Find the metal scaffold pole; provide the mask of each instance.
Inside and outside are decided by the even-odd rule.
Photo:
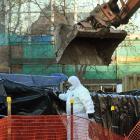
[[[51,20],[52,24],[51,25],[51,33],[54,33],[54,10],[55,0],[50,0],[51,8]]]
[[[4,10],[5,14],[5,38],[6,42],[5,42],[8,46],[8,61],[9,73],[13,72],[12,71],[11,60],[12,54],[11,56],[11,51],[10,36],[11,22],[11,0],[4,0],[4,4],[5,8],[4,7],[5,12]]]
[[[31,42],[31,24],[32,26],[31,17],[31,0],[28,0],[27,6],[28,8],[28,30],[27,28],[28,34],[28,44],[32,43]]]
[[[77,0],[74,0],[74,24],[76,24],[78,20],[77,17],[78,17],[77,14]]]
[[[54,24],[55,20],[54,22],[55,18],[55,8],[54,10],[55,6],[55,0],[50,0],[51,9],[50,13],[51,11],[51,26],[50,31],[51,29],[50,33],[52,37],[52,42],[53,46],[55,46],[55,42],[54,29]]]

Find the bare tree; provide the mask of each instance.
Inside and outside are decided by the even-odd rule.
[[[58,0],[54,6],[55,21],[54,24],[51,20],[49,13],[51,9],[50,8],[50,4],[44,4],[44,6],[43,8],[39,0],[8,0],[8,6],[4,12],[5,15],[9,15],[8,23],[10,23],[8,26],[9,33],[27,35],[29,35],[27,31],[28,30],[25,26],[22,15],[24,14],[24,12],[22,10],[22,6],[29,3],[29,2],[37,6],[40,12],[41,13],[36,14],[37,20],[35,20],[32,16],[31,18],[32,26],[30,27],[31,29],[31,34],[42,35],[46,33],[47,33],[48,27],[49,29],[51,25],[58,26],[56,25],[61,23],[70,24],[74,24],[72,23],[73,17],[73,12],[69,13],[70,11],[74,11],[70,9],[73,8],[74,8],[74,2],[68,3],[67,4],[65,0]],[[85,75],[86,73],[89,68],[90,67],[86,65],[80,65],[82,66],[76,65],[75,68],[75,72],[79,77],[81,80]],[[130,33],[130,29],[134,32],[139,28],[130,21],[130,23],[129,24],[125,26],[125,30],[128,30]],[[133,42],[131,40],[127,41],[124,41],[122,45],[124,47],[133,46]],[[82,17],[83,19],[83,14],[81,17],[79,13],[78,16],[79,21]],[[1,10],[2,12],[5,8],[4,4],[2,9],[1,7]],[[95,66],[89,66],[94,68],[96,70]],[[28,10],[26,13],[27,17],[28,15]],[[64,72],[65,70],[63,69],[65,66],[62,68]],[[136,16],[137,18],[137,14],[136,12]],[[26,18],[25,15],[24,18]],[[131,48],[134,49],[134,47]],[[49,66],[45,67],[48,68],[48,67]],[[103,1],[98,1],[101,2]],[[31,11],[32,13],[32,8]],[[27,19],[28,21],[28,16]],[[40,27],[39,25],[40,23]],[[36,30],[36,34],[35,32]]]

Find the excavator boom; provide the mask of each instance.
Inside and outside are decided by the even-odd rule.
[[[138,9],[140,6],[140,0],[128,0],[124,6],[123,7],[121,12],[119,16],[121,17],[121,24],[127,24],[129,20]]]
[[[56,57],[58,63],[63,64],[79,64],[84,65],[82,64],[91,65],[109,65],[111,62],[111,58],[113,53],[118,46],[125,38],[128,32],[121,30],[114,29],[110,26],[118,27],[122,24],[127,24],[129,20],[132,16],[138,9],[140,6],[140,0],[130,0],[126,1],[120,0],[122,6],[121,9],[118,5],[118,0],[110,0],[110,1],[101,5],[97,5],[87,18],[83,20],[72,26],[64,24],[62,24],[57,27],[56,38],[56,44],[57,48]]]

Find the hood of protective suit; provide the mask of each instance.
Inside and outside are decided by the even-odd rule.
[[[71,86],[70,87],[67,91],[66,93],[62,94],[59,95],[59,98],[65,101],[66,101],[66,106],[67,114],[70,115],[71,113],[71,99],[75,100],[74,101],[73,113],[78,116],[87,118],[87,114],[92,113],[94,113],[95,112],[94,107],[94,105],[89,92],[81,83],[78,77],[74,76],[70,76],[72,77],[69,77],[68,82]]]
[[[81,83],[78,77],[76,76],[72,76],[70,77],[69,77],[68,81],[71,85],[69,89],[72,90],[82,85],[81,84]]]

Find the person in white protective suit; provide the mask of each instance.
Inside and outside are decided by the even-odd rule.
[[[89,119],[94,119],[94,105],[89,92],[88,89],[83,86],[78,78],[79,77],[74,76],[70,76],[72,77],[69,77],[68,82],[70,85],[70,86],[66,93],[60,94],[59,97],[62,100],[66,101],[66,109],[67,115],[70,115],[71,113],[71,107],[70,100],[72,99],[74,100],[73,109],[73,115],[77,116],[74,120],[74,139],[79,140],[89,140],[90,138],[88,136],[88,123],[90,122],[86,120]],[[70,135],[69,132],[70,134],[69,130],[67,130],[67,135]],[[67,139],[69,140],[70,138],[70,136],[67,136]],[[68,129],[71,129],[70,128],[70,126],[68,124]],[[68,122],[70,123],[69,120]]]

